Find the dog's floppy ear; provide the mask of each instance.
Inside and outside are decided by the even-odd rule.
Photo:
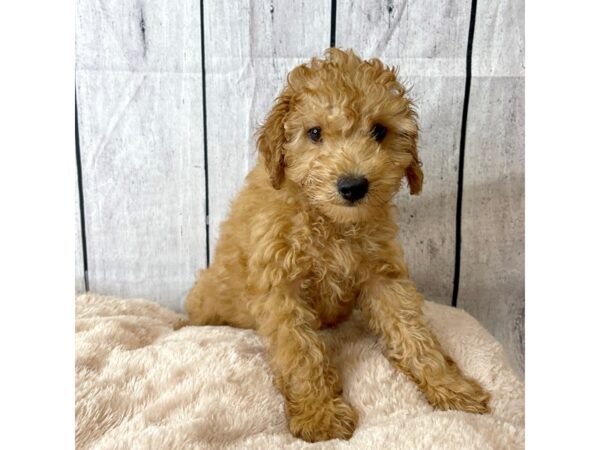
[[[411,195],[416,195],[420,193],[422,189],[424,175],[421,168],[421,162],[417,150],[417,143],[419,131],[417,116],[413,109],[410,102],[408,108],[404,109],[405,116],[400,125],[399,124],[400,135],[402,138],[402,148],[411,155],[411,161],[408,167],[405,168],[404,174],[408,181]]]
[[[289,110],[290,96],[284,93],[277,98],[277,99],[265,122],[258,131],[258,149],[262,157],[272,185],[276,189],[280,189],[284,179],[285,165],[283,147],[285,140],[285,134],[284,125],[286,116]]]
[[[410,190],[411,195],[416,195],[420,193],[422,189],[423,180],[424,176],[421,167],[421,161],[420,161],[417,153],[416,143],[410,148],[410,152],[413,158],[410,164],[406,169],[405,174],[409,184]]]

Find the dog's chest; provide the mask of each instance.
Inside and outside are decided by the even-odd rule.
[[[308,272],[301,285],[303,295],[308,303],[312,305],[319,316],[323,325],[332,325],[341,321],[351,313],[360,291],[361,286],[366,280],[368,276],[368,252],[366,252],[361,238],[356,236],[326,234],[312,239],[305,249],[308,265]]]

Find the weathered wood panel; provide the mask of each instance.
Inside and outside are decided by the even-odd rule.
[[[400,77],[412,88],[410,95],[414,100],[420,117],[421,133],[419,148],[425,179],[423,193],[417,197],[410,197],[406,191],[400,194],[397,201],[400,211],[401,238],[412,277],[428,299],[447,304],[451,304],[454,272],[457,175],[461,121],[463,104],[466,48],[468,29],[469,2],[418,0],[402,2],[364,1],[338,1],[337,34],[336,42],[339,47],[355,49],[364,58],[378,57],[387,64],[396,66]]]
[[[210,248],[214,251],[219,232],[219,225],[227,215],[230,203],[243,184],[244,177],[255,164],[256,156],[255,130],[264,119],[275,98],[283,87],[287,74],[292,68],[313,56],[321,54],[329,46],[331,1],[327,0],[297,2],[290,0],[273,2],[264,0],[257,1],[245,0],[226,2],[215,0],[205,0],[206,72],[206,84],[208,163],[209,176]]]
[[[522,374],[524,369],[524,120],[524,26],[523,1],[478,2],[473,47],[473,72],[465,154],[462,229],[461,273],[458,306],[465,309],[473,315],[503,344],[514,368]]]
[[[90,291],[128,296],[145,296],[177,309],[179,297],[192,285],[194,271],[205,264],[204,204],[204,170],[203,157],[201,42],[199,1],[183,1],[175,7],[167,2],[138,1],[134,2],[79,0],[77,16],[77,93],[79,104],[79,116]]]

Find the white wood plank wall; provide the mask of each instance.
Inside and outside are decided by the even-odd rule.
[[[195,269],[205,264],[205,212],[202,101],[202,75],[200,5],[197,1],[163,2],[157,1],[79,0],[77,14],[76,77],[85,218],[89,289],[110,294],[144,296],[177,308],[179,298],[193,282]]]
[[[457,304],[479,319],[482,324],[503,343],[514,367],[524,372],[524,103],[524,6],[522,1],[503,0],[496,2],[478,2],[473,42],[472,78],[467,127],[464,170],[460,288]]]
[[[423,195],[413,198],[403,191],[397,200],[401,213],[402,241],[413,277],[428,299],[465,308],[502,341],[517,372],[523,372],[524,263],[523,38],[523,1],[477,2],[473,0],[320,0],[299,2],[291,0],[183,0],[179,2],[96,0],[78,0],[76,51],[81,196],[84,212],[85,240],[77,217],[76,290],[84,291],[84,264],[91,291],[127,296],[143,296],[177,309],[179,300],[193,282],[195,270],[204,267],[217,242],[219,226],[256,157],[254,134],[281,88],[290,69],[331,46],[354,49],[365,58],[378,57],[397,68],[403,80],[412,87],[411,94],[419,111],[421,127],[420,153],[426,178]],[[472,39],[472,57],[466,56],[470,35]],[[472,65],[472,76],[467,80],[466,64]],[[465,104],[466,86],[470,86],[470,100]],[[469,113],[463,125],[464,106]]]
[[[75,208],[75,267],[75,289],[76,293],[82,293],[86,291],[85,283],[84,262],[82,240],[81,217],[80,212],[79,193],[76,189]]]

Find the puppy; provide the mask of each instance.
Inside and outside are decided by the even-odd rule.
[[[477,413],[487,413],[489,396],[473,379],[465,378],[452,360],[443,351],[436,337],[426,328],[422,313],[422,298],[409,277],[402,250],[396,239],[398,228],[394,220],[393,199],[405,177],[412,195],[421,192],[423,176],[416,148],[418,128],[414,109],[394,71],[377,59],[363,61],[351,51],[329,49],[325,57],[297,67],[288,76],[287,84],[258,132],[259,162],[247,177],[245,186],[232,205],[228,220],[224,222],[212,265],[201,273],[185,301],[191,324],[227,325],[256,329],[267,343],[278,388],[284,396],[291,434],[311,442],[352,436],[358,414],[343,397],[338,373],[329,361],[319,329],[342,322],[357,306],[373,332],[384,340],[390,362],[417,384],[431,404],[441,410],[454,409]]]

